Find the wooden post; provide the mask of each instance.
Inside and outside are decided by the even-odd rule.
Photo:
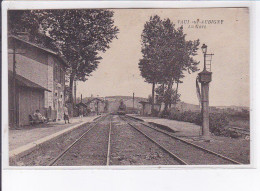
[[[17,126],[17,110],[16,105],[17,107],[16,102],[16,43],[14,38],[13,43],[13,127],[16,128]]]
[[[202,116],[203,120],[202,125],[202,135],[205,140],[209,140],[210,138],[209,121],[209,83],[203,83],[201,84],[201,88],[202,100],[201,98],[202,106]]]
[[[202,121],[203,119],[202,126],[202,133],[203,139],[207,141],[210,140],[209,120],[209,83],[211,82],[212,78],[212,72],[209,72],[204,69],[203,71],[199,73],[199,81],[201,84],[201,100],[202,110],[201,108],[202,116]]]
[[[134,108],[134,98],[135,94],[133,92],[133,110]]]

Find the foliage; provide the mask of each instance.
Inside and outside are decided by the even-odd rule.
[[[229,117],[233,120],[238,120],[236,119],[245,120],[249,120],[250,118],[250,114],[249,110],[243,109],[241,110],[243,111],[234,111],[229,113]]]
[[[228,116],[224,113],[210,113],[209,117],[210,125],[209,123],[210,128],[210,132],[216,135],[229,136],[233,136],[232,132],[225,128],[229,123],[229,121]],[[193,123],[198,125],[202,125],[202,119],[201,112],[189,111],[187,111],[181,112],[176,109],[172,109],[168,114],[168,116],[163,116],[173,120],[181,121]]]
[[[157,16],[152,17],[151,16],[149,21],[145,23],[143,31],[141,36],[142,40],[142,48],[141,50],[143,57],[139,62],[139,68],[141,72],[142,77],[149,83],[156,83],[160,80],[161,76],[161,63],[162,61],[160,53],[161,49],[164,48],[162,43],[163,37],[162,35],[163,31],[163,23],[159,16],[155,15]]]
[[[113,11],[102,9],[62,9],[58,10],[48,10],[16,11],[9,11],[9,29],[10,33],[15,33],[20,30],[28,32],[31,40],[34,41],[40,41],[44,45],[48,44],[51,48],[56,50],[67,60],[69,67],[68,71],[70,83],[70,88],[72,91],[73,82],[74,80],[86,81],[88,76],[96,69],[102,57],[98,56],[98,52],[105,52],[109,47],[109,45],[116,36],[119,30],[114,24],[113,17]],[[72,102],[72,93],[70,99]],[[19,16],[16,16],[17,12]]]
[[[180,95],[177,91],[177,89],[169,88],[166,86],[161,85],[156,89],[156,93],[158,98],[158,103],[163,103],[176,104],[178,104],[176,103],[180,101]]]
[[[166,105],[165,109],[166,111],[169,105],[178,101],[180,95],[178,93],[178,84],[183,82],[180,80],[185,77],[184,72],[188,70],[188,73],[198,71],[197,64],[198,66],[199,62],[195,61],[193,57],[197,55],[197,52],[199,44],[199,40],[191,41],[186,39],[186,35],[183,31],[183,27],[178,28],[176,29],[174,24],[168,19],[161,20],[161,18],[157,15],[150,17],[149,21],[145,23],[142,35],[142,50],[143,58],[139,62],[139,68],[141,72],[142,78],[143,76],[148,83],[153,83],[152,95],[154,95],[154,83],[163,85],[157,90],[159,98],[160,96],[162,101]],[[177,86],[174,90],[173,85],[175,82]],[[154,101],[154,96],[152,98]]]

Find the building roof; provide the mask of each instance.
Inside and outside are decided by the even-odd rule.
[[[86,104],[88,104],[95,100],[99,100],[99,101],[103,102],[105,101],[99,98],[90,98],[92,99],[88,100]]]
[[[9,38],[12,38],[19,41],[30,45],[37,48],[49,53],[50,54],[54,55],[56,58],[60,60],[65,67],[69,67],[66,60],[64,59],[66,58],[64,58],[56,52],[53,51],[47,48],[42,47],[36,44],[20,38],[16,36],[12,35],[9,35]]]
[[[139,103],[143,104],[141,105],[148,104],[152,104],[148,101],[140,101]],[[154,105],[160,105],[162,104],[154,103]]]
[[[81,102],[75,105],[78,106],[82,106],[87,108],[88,107],[85,103]]]
[[[45,91],[51,92],[51,91],[31,81],[30,80],[25,78],[20,75],[16,74],[16,82],[18,86],[31,88]],[[8,73],[9,78],[13,78],[13,72],[9,70]]]

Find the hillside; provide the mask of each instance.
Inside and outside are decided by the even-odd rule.
[[[133,108],[133,97],[129,96],[108,96],[106,97],[98,97],[103,100],[107,100],[108,102],[108,111],[110,112],[114,112],[118,110],[119,105],[122,99],[127,108]],[[141,109],[142,107],[142,105],[138,102],[143,101],[147,101],[147,99],[145,98],[139,97],[135,97],[134,104],[134,108]],[[86,103],[90,100],[94,98],[95,97],[86,97],[82,99],[83,104],[84,103]],[[80,98],[77,98],[78,101],[76,102],[80,102]]]
[[[114,112],[117,111],[118,108],[121,101],[122,99],[123,101],[126,106],[126,107],[131,108],[133,107],[133,97],[129,96],[109,96],[104,98],[106,99],[104,100],[108,100],[109,104],[109,110],[110,112]],[[146,101],[148,99],[140,97],[135,97],[134,102],[134,108],[142,109],[142,105],[138,102],[142,101]]]
[[[131,96],[108,96],[106,97],[99,97],[100,99],[107,100],[109,104],[109,112],[113,112],[117,111],[118,108],[121,101],[122,99],[126,106],[126,107],[131,108],[133,107],[133,97]],[[225,110],[227,110],[242,111],[243,108],[244,109],[249,111],[249,107],[237,106],[211,106],[210,109],[211,112],[219,112]],[[201,109],[198,105],[187,103],[181,101],[175,106],[181,111],[200,111]],[[147,101],[147,98],[139,97],[135,97],[134,104],[134,108],[142,109],[142,105],[138,102],[143,101]],[[86,97],[82,99],[83,103],[85,103],[89,100],[95,98],[93,97]],[[78,98],[79,101],[78,102],[81,100]],[[163,105],[162,108],[163,110]]]

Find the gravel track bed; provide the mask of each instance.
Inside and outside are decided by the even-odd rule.
[[[108,117],[100,122],[92,129],[77,143],[59,160],[57,162],[54,166],[79,166],[102,165],[106,165],[107,149],[108,138],[109,130],[109,122]]]
[[[250,164],[250,140],[245,140],[244,138],[240,138],[236,139],[227,137],[216,136],[212,135],[211,138],[212,139],[210,143],[209,143],[198,141],[187,140],[192,142],[194,142],[193,143],[213,151],[223,155],[231,158],[243,164]]]
[[[211,135],[211,140],[209,143],[201,140],[197,137],[181,136],[181,138],[200,146],[201,146],[215,152],[223,155],[239,162],[243,164],[250,164],[250,140],[243,138],[232,138],[228,137]],[[129,117],[127,118],[131,120],[132,122],[133,118]],[[152,125],[153,127],[158,128],[156,125]],[[136,120],[135,120],[133,121],[140,122]]]
[[[71,144],[85,132],[85,131],[91,127],[90,123],[87,123],[87,124],[80,127],[72,131],[62,135],[56,139],[52,141],[45,143],[34,150],[30,153],[22,157],[14,159],[9,160],[9,165],[12,166],[44,166],[48,165],[49,162],[59,155],[67,146]]]
[[[173,159],[170,155],[166,153],[160,148],[152,142],[145,137],[139,132],[132,127],[127,124],[126,122],[115,115],[112,119],[111,142],[111,150],[110,165],[179,165],[179,163]]]
[[[175,154],[186,162],[190,165],[216,165],[221,164],[219,165],[230,164],[234,164],[230,162],[214,155],[203,151],[192,146],[175,139],[172,138],[160,132],[158,132],[137,122],[132,122],[134,125],[136,127],[164,146],[170,151]]]

